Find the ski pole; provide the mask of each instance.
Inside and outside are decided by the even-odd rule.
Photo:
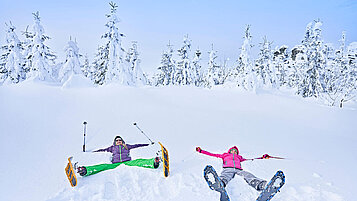
[[[148,138],[151,143],[152,144],[154,144],[154,142],[141,130],[137,124],[137,123],[134,122],[133,125],[137,127],[137,128],[142,134],[146,136],[147,140]]]
[[[271,156],[267,154],[265,154],[261,157],[255,158],[253,159],[271,159],[269,158],[278,159],[284,159],[286,158],[279,157]]]
[[[84,125],[84,139],[83,148],[83,152],[85,152],[85,142],[86,132],[86,128],[87,122],[84,121],[83,123]]]

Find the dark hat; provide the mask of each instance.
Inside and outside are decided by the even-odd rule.
[[[114,139],[113,145],[114,144],[115,145],[116,140],[119,139],[123,142],[124,145],[125,143],[125,142],[121,136],[116,136]]]

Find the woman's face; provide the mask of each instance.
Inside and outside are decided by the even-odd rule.
[[[230,153],[237,154],[237,150],[236,149],[232,149],[230,152]]]
[[[115,140],[115,144],[118,145],[123,145],[123,143],[122,139],[119,138]]]

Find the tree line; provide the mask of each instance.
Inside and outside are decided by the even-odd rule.
[[[322,36],[322,22],[318,19],[308,24],[301,42],[290,49],[286,45],[272,49],[272,43],[265,36],[258,45],[259,52],[255,59],[252,55],[252,35],[248,24],[243,34],[243,41],[238,58],[233,64],[228,66],[226,61],[217,62],[218,52],[212,47],[208,54],[209,60],[206,64],[202,62],[202,53],[199,48],[193,50],[191,41],[188,35],[184,36],[182,44],[176,49],[169,43],[161,56],[161,61],[154,74],[150,76],[141,69],[138,48],[138,42],[133,41],[130,47],[126,49],[121,45],[124,34],[119,31],[117,12],[117,4],[110,1],[110,12],[105,15],[107,20],[105,33],[101,37],[103,44],[98,47],[93,62],[89,61],[88,56],[81,55],[76,41],[71,38],[65,48],[66,61],[56,62],[57,56],[45,42],[51,38],[45,34],[40,18],[39,12],[33,13],[34,24],[21,33],[24,39],[20,40],[15,31],[15,26],[10,22],[6,24],[6,37],[5,44],[1,46],[0,67],[0,84],[16,84],[30,79],[35,80],[63,84],[70,79],[73,75],[82,76],[98,86],[113,83],[133,86],[150,85],[154,86],[187,85],[210,88],[220,85],[239,88],[250,91],[265,90],[275,90],[283,88],[290,88],[303,98],[313,97],[322,100],[328,105],[342,107],[344,102],[357,100],[357,69],[356,65],[357,49],[357,42],[353,42],[347,45],[345,31],[341,35],[337,49],[331,44],[324,42]]]

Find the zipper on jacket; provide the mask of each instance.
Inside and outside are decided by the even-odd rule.
[[[235,154],[233,152],[233,157],[234,169],[235,167],[235,163],[234,156]]]
[[[122,162],[121,151],[121,145],[119,145],[120,158],[120,162]]]

